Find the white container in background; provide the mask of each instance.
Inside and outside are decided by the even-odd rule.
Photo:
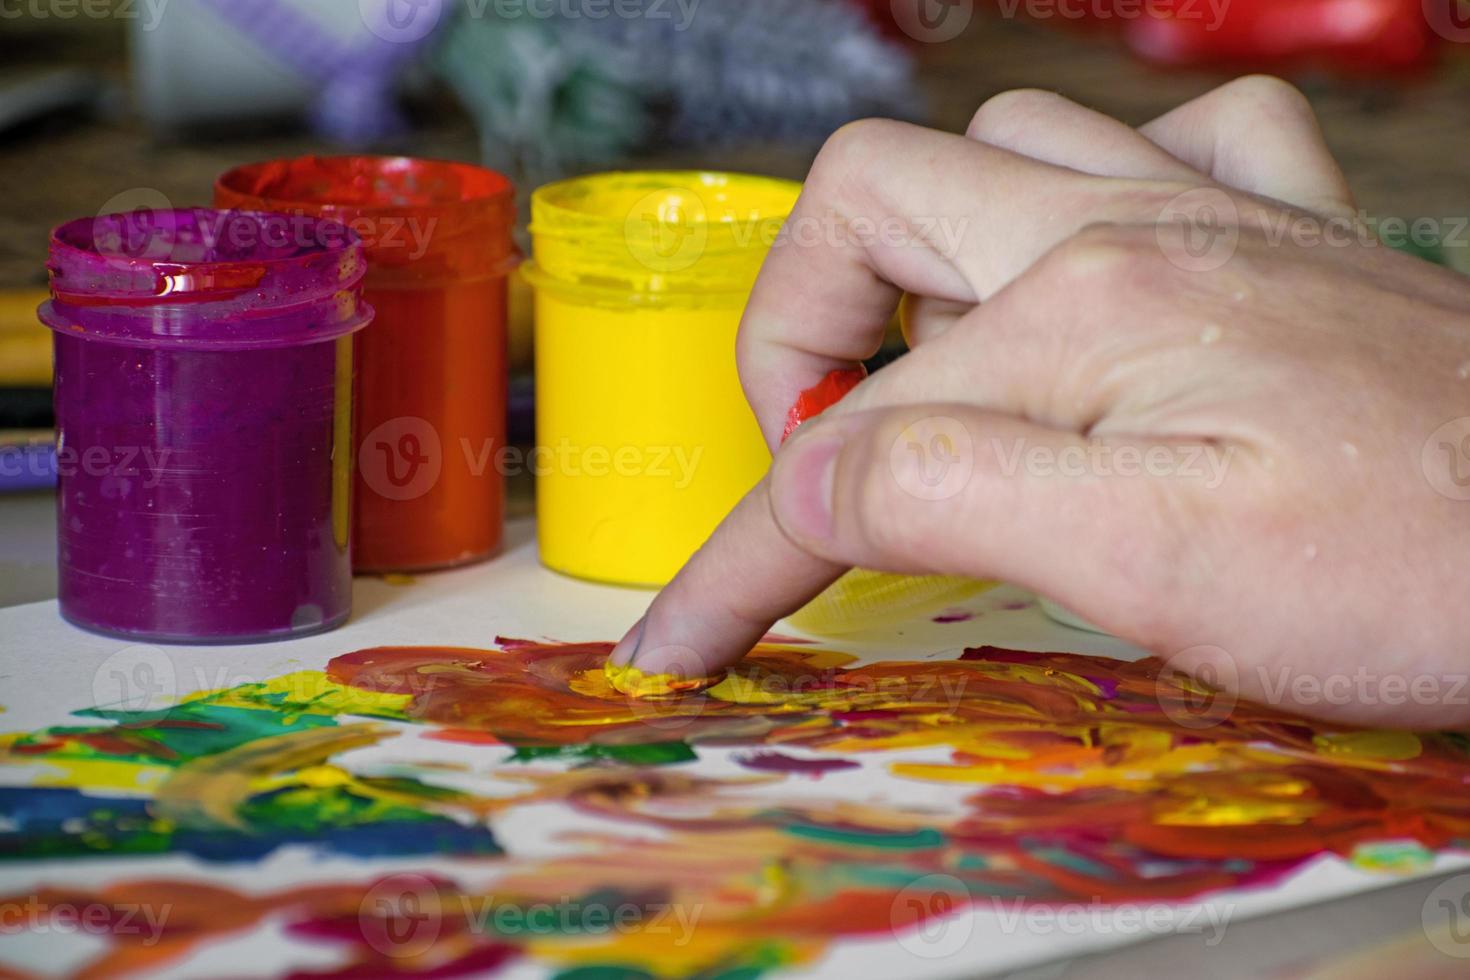
[[[136,99],[141,114],[155,131],[169,132],[201,124],[300,115],[319,92],[320,85],[291,68],[286,61],[263,49],[260,43],[217,14],[208,0],[186,0],[164,5],[158,19],[138,17],[130,21],[132,69]],[[375,0],[281,0],[313,18],[329,36],[351,44],[382,43],[366,24]]]

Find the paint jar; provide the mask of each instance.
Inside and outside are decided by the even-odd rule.
[[[405,158],[356,157],[306,158],[249,165],[224,174],[216,184],[216,205],[333,217],[363,238],[370,266],[364,293],[377,312],[373,326],[359,338],[358,471],[355,519],[355,568],[364,572],[423,571],[479,561],[498,551],[503,531],[506,458],[506,366],[507,276],[519,260],[512,239],[515,214],[512,184],[499,173],[466,164]]]
[[[79,626],[107,634],[167,642],[222,643],[282,639],[332,629],[348,617],[351,599],[350,513],[352,452],[353,335],[373,318],[360,293],[366,265],[361,245],[343,225],[318,221],[290,228],[273,215],[195,209],[135,212],[74,221],[54,231],[50,244],[52,296],[39,315],[54,332],[61,614]]]
[[[525,270],[536,291],[537,448],[535,457],[541,558],[548,567],[573,576],[620,584],[660,587],[670,579],[770,465],[770,453],[739,385],[734,356],[737,328],[756,276],[801,189],[793,182],[746,175],[690,172],[599,174],[547,185],[533,195],[531,228],[536,260]]]

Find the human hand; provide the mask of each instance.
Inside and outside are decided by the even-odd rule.
[[[1470,384],[1470,281],[1378,245],[1357,223],[1355,205],[1303,98],[1283,83],[1253,77],[1229,85],[1136,130],[1047,93],[1010,93],[984,105],[965,138],[878,120],[839,131],[819,156],[785,234],[765,265],[743,320],[737,356],[746,393],[773,449],[799,392],[873,354],[901,296],[911,353],[864,382],[833,410],[801,428],[777,454],[771,470],[660,595],[611,658],[650,672],[713,673],[743,656],[777,618],[797,610],[850,567],[1005,579],[1050,597],[1104,628],[1190,670],[1208,648],[1227,652],[1240,694],[1344,721],[1438,727],[1470,723],[1470,693],[1454,688],[1470,619],[1459,563],[1470,550],[1470,508],[1431,471],[1431,434],[1464,415]],[[1292,677],[1327,678],[1362,668],[1420,679],[1458,697],[1304,702]],[[859,226],[910,230],[908,241],[858,233]]]

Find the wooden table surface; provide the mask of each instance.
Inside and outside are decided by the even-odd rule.
[[[140,188],[156,189],[177,204],[206,203],[214,175],[239,161],[319,150],[320,146],[304,135],[222,133],[207,142],[159,142],[149,136],[126,107],[126,45],[119,22],[51,21],[0,22],[0,79],[67,63],[98,68],[117,83],[117,103],[105,121],[40,126],[16,136],[0,137],[0,288],[42,284],[47,230],[66,218],[95,213],[116,194]],[[1470,140],[1470,46],[1450,46],[1445,64],[1429,80],[1407,85],[1298,79],[1319,111],[1325,131],[1366,209],[1378,215],[1445,217],[1470,214],[1467,154]],[[980,16],[961,39],[918,49],[923,87],[929,99],[929,122],[958,131],[988,96],[1016,87],[1049,88],[1136,125],[1228,79],[1218,72],[1162,72],[1137,63],[1108,40],[1061,33],[1033,24]],[[735,151],[667,153],[642,162],[678,165],[707,165],[801,177],[816,147],[753,147]],[[473,159],[475,137],[468,120],[450,111],[400,149],[423,155]]]

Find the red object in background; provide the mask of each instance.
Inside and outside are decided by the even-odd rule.
[[[899,26],[894,13],[893,4],[896,0],[847,0],[848,3],[861,9],[868,15],[870,20],[887,36],[894,38],[913,40],[905,35]]]
[[[1167,17],[1145,15],[1124,22],[1124,38],[1133,52],[1150,61],[1172,65],[1228,64],[1268,67],[1303,63],[1347,71],[1389,71],[1419,68],[1431,61],[1437,42],[1422,0],[1229,0],[1213,8],[1210,0],[1154,0],[1156,8],[1168,12]]]
[[[789,411],[782,438],[783,443],[803,423],[825,411],[844,397],[867,377],[866,368],[860,367],[849,369],[841,369],[831,372],[818,384],[802,392],[795,403]]]
[[[1302,64],[1349,72],[1406,71],[1428,65],[1444,32],[1460,30],[1452,12],[1457,0],[1339,0],[1054,0],[1038,5],[1022,0],[987,0],[993,13],[1002,17],[1026,16],[1046,26],[1120,34],[1134,53],[1151,62],[1174,66],[1214,65],[1281,70]],[[1439,31],[1431,21],[1437,16],[1444,25]]]
[[[451,566],[490,557],[501,545],[505,482],[496,461],[506,442],[507,276],[518,258],[511,238],[515,212],[511,182],[499,173],[466,164],[393,157],[305,157],[240,167],[222,176],[215,187],[218,206],[326,216],[347,225],[363,237],[369,265],[364,294],[377,313],[373,326],[358,337],[359,387],[356,416],[358,459],[354,507],[353,565],[358,572],[418,571]]]

